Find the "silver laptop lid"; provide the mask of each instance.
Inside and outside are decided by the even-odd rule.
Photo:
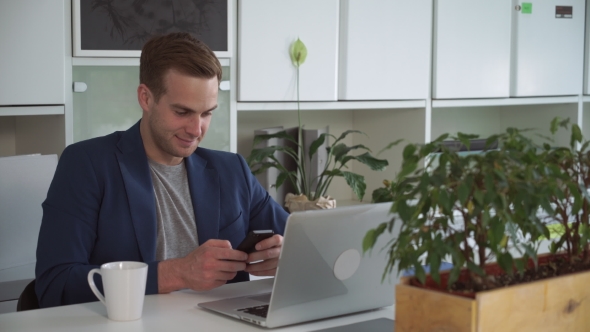
[[[283,246],[279,262],[266,323],[267,327],[275,327],[372,309],[392,305],[394,301],[394,289],[398,279],[396,270],[382,282],[382,275],[387,262],[386,251],[382,249],[389,240],[390,236],[381,236],[371,253],[362,254],[362,242],[366,232],[391,219],[389,212],[392,203],[358,205],[328,210],[298,212],[291,214],[287,222]]]

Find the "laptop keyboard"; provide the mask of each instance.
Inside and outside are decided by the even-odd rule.
[[[248,308],[239,309],[237,310],[245,313],[254,315],[266,318],[268,313],[269,305],[259,305],[261,306],[248,307]]]

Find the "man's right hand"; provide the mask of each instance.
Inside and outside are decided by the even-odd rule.
[[[248,257],[246,253],[232,249],[230,242],[226,240],[209,240],[200,246],[183,258],[172,259],[160,262],[158,265],[158,287],[159,293],[168,293],[179,289],[188,288],[198,291],[209,290],[223,285],[229,280],[233,279],[236,275],[238,271],[243,271],[246,267],[246,261]]]

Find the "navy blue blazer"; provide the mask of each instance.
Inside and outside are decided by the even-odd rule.
[[[46,199],[43,204],[43,216],[38,242],[36,271],[36,291],[41,308],[92,301],[97,301],[87,282],[88,272],[104,263],[116,261],[141,261],[149,264],[146,290],[146,294],[158,293],[156,250],[157,233],[155,199],[148,162],[141,137],[138,122],[128,130],[70,145],[63,151]],[[192,202],[194,210],[199,243],[203,243],[210,239],[228,239],[234,248],[243,240],[250,229],[272,229],[279,234],[283,234],[288,214],[267,193],[252,174],[244,159],[237,154],[197,148],[194,154],[186,158],[186,166]],[[233,281],[248,281],[248,274],[242,271]],[[102,285],[98,279],[98,286],[102,291]]]

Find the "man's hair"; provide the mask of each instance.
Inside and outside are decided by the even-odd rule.
[[[212,78],[216,77],[220,83],[222,75],[222,69],[218,59],[208,46],[201,41],[184,32],[178,32],[151,38],[143,47],[140,60],[140,82],[146,85],[153,94],[156,102],[158,102],[161,96],[166,93],[166,87],[164,81],[164,75],[171,69],[176,70],[183,74],[199,78]]]

